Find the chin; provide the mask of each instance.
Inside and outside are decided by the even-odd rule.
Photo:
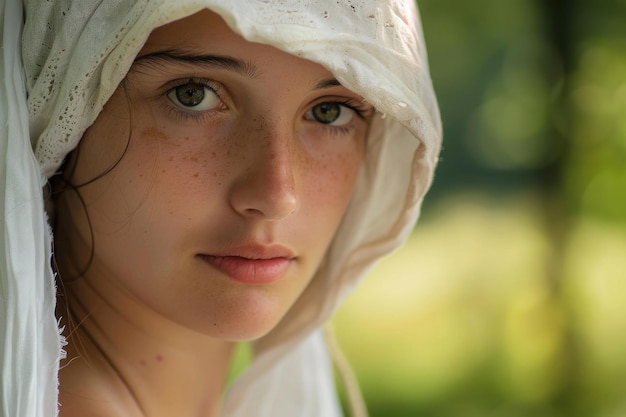
[[[261,338],[270,332],[286,314],[289,308],[264,297],[251,297],[243,301],[239,301],[235,303],[231,303],[227,306],[223,305],[218,312],[213,311],[209,319],[203,321],[201,327],[203,328],[202,332],[213,338],[231,341],[252,341]]]

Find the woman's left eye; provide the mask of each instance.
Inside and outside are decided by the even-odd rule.
[[[171,89],[167,94],[167,97],[177,106],[184,109],[199,112],[213,109],[218,107],[220,103],[220,99],[212,89],[199,83],[190,82]]]
[[[344,126],[351,122],[355,114],[354,110],[346,106],[336,102],[324,102],[313,106],[305,115],[306,120],[314,120],[320,123],[332,126],[335,126],[339,127]]]

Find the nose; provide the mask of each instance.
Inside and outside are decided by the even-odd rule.
[[[236,212],[245,217],[269,220],[280,220],[287,217],[298,209],[300,202],[297,187],[297,161],[291,137],[287,134],[276,132],[268,132],[262,135],[253,135],[248,140],[254,143],[250,146],[244,146],[245,152],[244,167],[233,183],[230,192],[230,204]]]

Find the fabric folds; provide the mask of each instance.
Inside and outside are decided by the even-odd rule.
[[[55,295],[54,279],[50,266],[50,236],[42,200],[42,186],[45,180],[32,150],[28,133],[28,116],[20,50],[22,15],[21,2],[6,0],[0,6],[2,26],[2,54],[0,62],[0,167],[0,254],[0,353],[2,373],[0,380],[0,415],[5,416],[55,416],[57,407],[57,381],[58,363],[62,353],[62,341],[57,330],[57,322],[54,315]]]

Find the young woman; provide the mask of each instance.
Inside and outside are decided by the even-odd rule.
[[[430,183],[439,148],[440,125],[416,11],[412,1],[292,1],[144,0],[32,1],[4,3],[2,115],[3,253],[1,260],[2,416],[54,416],[58,409],[61,416],[340,416],[322,326],[372,263],[402,242],[417,219],[421,200]],[[235,342],[252,341],[253,362],[233,385],[225,387]]]

